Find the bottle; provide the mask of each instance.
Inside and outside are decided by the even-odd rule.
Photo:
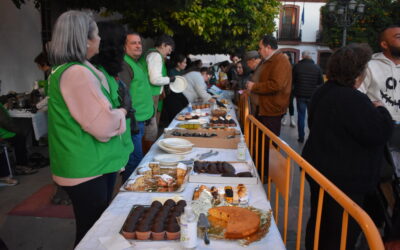
[[[246,159],[246,153],[247,145],[246,145],[244,136],[242,134],[240,141],[237,146],[237,159],[241,161],[245,161]]]
[[[190,205],[187,205],[184,209],[184,213],[182,214],[180,219],[181,227],[181,233],[180,240],[181,244],[184,249],[195,249],[197,245],[197,219]]]
[[[193,104],[189,103],[187,109],[190,114],[192,111],[192,105]]]

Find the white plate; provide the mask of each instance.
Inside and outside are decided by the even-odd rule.
[[[184,158],[185,157],[181,155],[169,154],[159,154],[154,157],[154,161],[158,162],[161,164],[159,165],[172,166],[177,165],[179,161],[183,160]]]
[[[178,138],[164,138],[166,139],[161,139],[160,142],[163,146],[173,149],[176,148],[182,148],[191,147],[194,145],[189,140]]]
[[[192,148],[189,149],[191,150],[185,151],[181,151],[172,149],[164,146],[161,142],[160,140],[158,143],[158,145],[160,148],[168,153],[180,155],[182,155],[190,153],[192,150]]]
[[[184,91],[187,87],[188,84],[185,78],[181,76],[175,76],[175,81],[169,84],[169,86],[172,91],[176,93],[180,93]]]

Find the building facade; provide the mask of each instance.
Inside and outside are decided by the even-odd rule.
[[[327,0],[308,0],[286,1],[281,0],[281,8],[280,13],[275,21],[277,25],[277,30],[275,34],[278,40],[279,49],[289,55],[292,63],[294,64],[301,60],[301,53],[306,50],[310,51],[313,60],[325,71],[327,61],[332,52],[329,47],[322,43],[322,38],[321,11],[321,7],[326,4]]]

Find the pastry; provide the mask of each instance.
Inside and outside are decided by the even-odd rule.
[[[231,203],[233,202],[233,190],[231,186],[226,186],[225,189],[225,198],[226,202]]]
[[[164,240],[165,238],[164,223],[162,222],[155,222],[152,227],[151,229],[152,233],[152,239],[155,240]]]
[[[146,178],[144,179],[148,179],[152,178],[153,174],[152,173],[152,169],[148,166],[143,166],[138,168],[138,172],[139,174],[144,176]]]
[[[177,167],[176,168],[177,184],[179,186],[181,186],[183,184],[187,171],[187,167],[186,165],[182,163],[178,163]]]
[[[174,223],[169,223],[171,224],[167,224],[166,231],[167,239],[170,240],[175,240],[179,238],[180,236],[180,229],[179,225]]]
[[[150,162],[149,165],[150,169],[151,168],[153,176],[155,175],[159,175],[161,174],[160,170],[160,166],[158,162]]]
[[[157,185],[160,187],[167,187],[172,186],[175,180],[174,178],[169,175],[165,174],[160,175],[156,176],[155,177],[157,181]]]
[[[186,120],[185,119],[185,116],[183,115],[178,115],[177,118],[177,120],[182,121]]]
[[[221,225],[225,227],[225,232],[224,236],[228,239],[238,239],[243,238],[252,234],[258,231],[260,224],[260,218],[258,214],[248,209],[239,207],[231,207],[224,206],[212,208],[208,210],[210,222],[212,223],[222,221]]]
[[[168,207],[171,208],[175,206],[176,204],[176,202],[174,200],[170,199],[169,199],[165,201],[164,206],[164,207]]]
[[[133,179],[129,180],[125,186],[125,189],[130,191],[134,191],[143,190],[145,185],[145,177],[142,175],[137,175],[135,179]]]

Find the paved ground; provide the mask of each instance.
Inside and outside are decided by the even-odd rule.
[[[12,250],[51,250],[55,249],[59,250],[72,249],[74,236],[74,221],[70,219],[64,219],[44,218],[17,216],[7,216],[7,212],[40,188],[45,185],[51,182],[51,175],[48,167],[40,169],[39,173],[32,175],[18,177],[20,184],[13,187],[0,187],[0,236]],[[294,169],[293,187],[289,204],[289,219],[288,240],[287,245],[288,249],[294,249],[295,243],[295,233],[297,230],[297,213],[299,189],[298,190],[299,182],[298,180],[299,172],[296,166]],[[282,133],[281,137],[294,149],[300,153],[303,144],[297,143],[297,129],[287,125],[282,127]],[[305,214],[308,215],[308,208],[305,208]],[[304,204],[308,206],[308,197]],[[279,227],[281,227],[283,221],[281,218]],[[283,212],[282,207],[282,203],[279,210]]]

